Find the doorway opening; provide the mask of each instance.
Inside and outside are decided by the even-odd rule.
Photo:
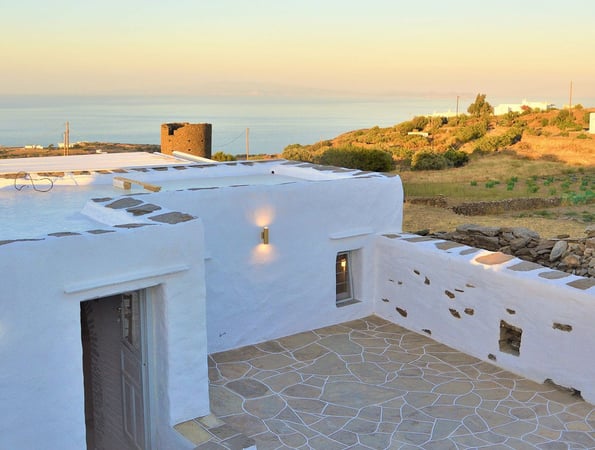
[[[102,449],[143,450],[150,448],[150,434],[148,390],[148,360],[147,337],[148,321],[146,291],[139,290],[87,301],[81,303],[81,335],[83,351],[83,367],[85,402],[85,418],[88,450]]]

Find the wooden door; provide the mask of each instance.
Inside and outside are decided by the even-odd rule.
[[[145,336],[143,330],[143,321],[144,305],[138,292],[122,293],[120,313],[121,331],[121,368],[123,423],[124,434],[129,440],[132,449],[145,450],[146,446],[146,408],[143,387],[145,370],[144,351]]]

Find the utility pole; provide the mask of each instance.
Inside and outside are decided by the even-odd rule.
[[[249,159],[249,128],[246,128],[246,161],[250,160]]]
[[[66,122],[65,126],[64,139],[64,156],[70,155],[69,154],[69,122]]]
[[[574,82],[570,81],[569,99],[569,109],[572,109],[572,101],[573,87],[573,83]]]
[[[459,97],[461,96],[457,95],[456,102],[456,117],[458,117],[459,103]]]

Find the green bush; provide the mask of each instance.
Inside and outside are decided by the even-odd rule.
[[[454,149],[454,148],[450,147],[443,155],[449,162],[451,166],[456,167],[461,167],[465,165],[469,160],[468,154],[463,151]]]
[[[411,121],[411,122],[414,127],[414,129],[420,130],[420,131],[424,129],[428,123],[429,122],[427,117],[425,116],[415,116]]]
[[[430,117],[429,123],[431,131],[434,132],[436,131],[443,126],[447,124],[448,120],[446,117],[440,117],[436,116],[431,118]]]
[[[475,101],[469,106],[467,110],[470,115],[477,117],[484,117],[493,114],[494,109],[486,100],[486,94],[477,94]]]
[[[564,200],[568,203],[574,205],[583,204],[587,204],[591,203],[595,201],[595,192],[590,190],[586,190],[588,191],[578,193],[574,192],[569,192],[564,195]]]
[[[390,151],[396,159],[411,159],[415,152],[415,150],[413,149],[402,147],[391,147]]]
[[[513,127],[504,134],[497,136],[485,136],[478,140],[474,148],[474,151],[484,153],[497,151],[519,142],[522,138],[523,130],[519,127]]]
[[[575,121],[573,115],[570,110],[564,109],[559,111],[557,115],[552,119],[552,124],[558,127],[562,131],[570,129],[576,129],[578,125]]]
[[[324,140],[316,142],[309,147],[312,152],[314,152],[322,149],[327,147],[331,147],[332,145],[332,141],[330,140]]]
[[[509,127],[515,125],[517,122],[520,115],[520,113],[512,111],[509,111],[509,112],[499,118],[498,123],[501,126],[505,126]]]
[[[416,128],[414,123],[412,122],[414,121],[406,121],[397,125],[396,128],[399,133],[404,136],[415,129]]]
[[[211,159],[222,162],[229,161],[234,161],[237,159],[233,155],[225,153],[221,151],[219,151],[212,155]]]
[[[448,118],[447,119],[447,124],[450,126],[460,126],[464,125],[468,122],[469,118],[470,117],[464,114],[461,114],[457,116],[452,116]]]
[[[321,164],[369,171],[384,172],[393,170],[394,164],[391,154],[385,151],[376,149],[365,149],[351,146],[340,148],[330,148],[324,151],[314,162]]]
[[[289,160],[308,162],[313,162],[313,153],[307,148],[299,144],[291,144],[286,147],[281,154],[281,158]]]
[[[394,159],[401,168],[409,168],[411,165],[411,160],[416,150],[408,148],[402,147],[393,147],[388,150],[392,153]]]
[[[424,150],[426,151],[420,151],[414,154],[411,165],[411,170],[441,170],[449,167],[449,161],[441,154],[430,151]]]
[[[463,126],[455,133],[455,137],[458,142],[462,144],[478,139],[482,137],[486,134],[487,130],[487,122],[483,121],[482,122],[467,126]]]

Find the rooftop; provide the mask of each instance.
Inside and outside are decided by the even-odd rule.
[[[83,155],[74,155],[63,157],[44,157],[14,158],[0,159],[0,174],[5,173],[32,172],[51,172],[94,171],[138,167],[154,167],[177,164],[182,164],[188,162],[183,160],[159,153],[135,152],[129,152],[127,153],[107,153]]]
[[[55,157],[21,158],[0,160],[0,208],[12,211],[0,217],[0,240],[30,239],[42,236],[94,230],[103,227],[98,217],[89,215],[84,205],[90,200],[96,198],[111,200],[125,195],[151,192],[145,186],[152,186],[164,191],[279,184],[301,181],[313,181],[343,178],[363,174],[357,171],[323,167],[280,160],[219,163],[198,163],[158,153],[133,152]],[[118,186],[117,178],[133,181],[126,190]]]
[[[209,355],[211,411],[218,416],[212,428],[205,427],[205,419],[185,423],[184,427],[210,430],[194,442],[200,450],[231,448],[241,440],[245,443],[255,442],[259,450],[288,448],[309,449],[467,449],[471,448],[510,449],[595,448],[595,408],[573,393],[548,384],[538,384],[467,355],[375,316],[365,318],[229,351]]]

